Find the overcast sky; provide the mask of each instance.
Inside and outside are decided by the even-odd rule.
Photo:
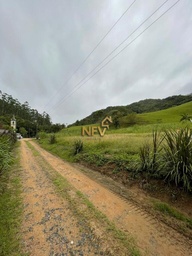
[[[148,98],[163,98],[174,95],[192,93],[192,0],[181,0],[143,33],[146,28],[178,0],[168,0],[153,16],[140,26],[165,0],[47,0],[0,0],[0,90],[11,95],[22,103],[28,100],[30,107],[37,109],[41,114],[44,110],[50,115],[53,122],[69,124],[88,116],[94,111],[110,106],[127,105],[133,102]]]

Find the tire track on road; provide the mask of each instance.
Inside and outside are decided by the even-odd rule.
[[[78,255],[76,256],[110,255],[100,241],[100,238],[96,236],[83,220],[79,220],[72,212],[68,201],[58,196],[52,183],[46,174],[46,172],[33,155],[32,151],[28,147],[23,139],[21,143],[21,161],[22,173],[21,177],[23,189],[22,194],[24,209],[22,229],[23,244],[24,252],[32,256],[67,256]]]
[[[44,158],[54,169],[68,180],[74,187],[84,193],[91,202],[112,221],[113,221],[118,228],[129,233],[134,237],[135,237],[142,251],[147,253],[147,255],[163,255],[188,256],[192,255],[192,245],[190,240],[167,226],[163,223],[155,219],[150,215],[131,202],[123,199],[102,186],[88,177],[80,171],[57,157],[44,150],[32,140],[31,143]]]

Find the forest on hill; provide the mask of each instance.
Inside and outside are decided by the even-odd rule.
[[[38,131],[55,132],[59,131],[60,130],[66,126],[59,124],[53,124],[50,117],[48,113],[44,112],[42,114],[38,112],[38,110],[31,108],[28,102],[20,103],[17,98],[16,100],[10,95],[1,92],[0,95],[0,129],[4,129],[9,130],[10,128],[10,122],[12,117],[15,116],[17,124],[17,132],[20,132],[23,136],[27,137],[31,137],[35,136]]]
[[[176,95],[172,96],[162,99],[147,99],[136,102],[126,106],[110,106],[105,109],[98,110],[94,112],[90,115],[80,121],[78,120],[73,124],[71,124],[76,126],[81,125],[87,125],[91,124],[100,123],[105,116],[112,116],[114,123],[115,121],[117,126],[118,124],[118,119],[124,117],[128,115],[132,116],[134,119],[134,115],[137,114],[152,112],[167,109],[171,107],[178,106],[188,102],[192,101],[192,93],[188,95]]]

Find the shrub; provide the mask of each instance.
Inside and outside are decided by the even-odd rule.
[[[74,156],[75,155],[83,151],[83,142],[80,140],[76,140],[73,145],[74,150],[73,154],[74,152]]]
[[[35,136],[39,138],[37,139],[46,139],[48,136],[49,135],[45,132],[40,132]]]
[[[188,191],[192,191],[192,130],[186,127],[187,128],[183,128],[178,131],[171,130],[165,131],[165,137],[166,143],[163,148],[164,149],[163,160],[161,170],[162,168],[162,174],[164,175],[165,179],[169,181],[170,182],[174,182],[176,186],[181,185]]]
[[[55,134],[51,134],[49,138],[49,142],[50,144],[54,144],[58,141],[56,141],[56,137]]]

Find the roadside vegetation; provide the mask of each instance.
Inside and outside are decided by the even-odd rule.
[[[20,239],[18,234],[20,227],[21,220],[22,214],[22,204],[20,195],[21,191],[20,181],[18,177],[19,168],[18,167],[18,162],[14,160],[12,155],[18,151],[18,148],[15,148],[15,135],[13,134],[6,135],[0,136],[0,256],[21,255],[20,251]]]
[[[4,133],[0,135],[0,176],[1,178],[2,174],[8,170],[11,164],[13,159],[12,156],[12,151],[17,140],[16,138],[16,134],[11,132],[7,133]]]
[[[75,126],[67,128],[55,134],[55,143],[50,144],[50,134],[43,132],[39,134],[40,138],[39,142],[41,146],[69,162],[78,163],[91,168],[120,182],[129,188],[134,184],[140,189],[145,190],[148,194],[163,201],[160,204],[153,204],[152,208],[166,216],[173,218],[182,222],[179,229],[188,228],[192,231],[190,210],[185,211],[184,208],[179,206],[176,199],[187,198],[183,204],[189,204],[187,202],[191,202],[192,188],[192,126],[191,119],[192,113],[191,102],[179,106],[157,112],[142,114],[145,121],[148,120],[146,125],[138,123],[124,127],[119,127],[111,126],[103,138],[98,135],[92,137],[86,136],[81,136],[81,126]],[[176,214],[173,206],[179,207]],[[170,116],[170,122],[167,121]],[[177,217],[182,215],[184,213],[183,217]]]
[[[173,207],[172,207],[166,203],[158,201],[153,201],[153,206],[155,210],[157,210],[167,216],[169,216],[181,221],[190,229],[192,229],[192,218],[190,218],[185,215]]]
[[[79,127],[72,127],[54,135],[55,137],[55,143],[50,143],[50,139],[49,135],[44,133],[40,134],[41,139],[40,144],[45,148],[51,151],[62,158],[72,162],[86,163],[96,167],[101,167],[105,166],[114,173],[119,173],[122,171],[127,171],[132,178],[137,178],[148,179],[153,178],[163,180],[178,187],[180,187],[187,191],[192,192],[192,134],[191,125],[179,124],[179,128],[166,128],[150,126],[151,130],[150,133],[149,125],[146,127],[140,127],[134,131],[135,133],[132,132],[133,127],[130,128],[130,133],[122,133],[122,129],[120,129],[118,134],[116,130],[111,130],[110,133],[102,138],[98,136],[92,137],[83,137],[77,135],[79,131]],[[128,127],[124,129],[128,131]],[[145,132],[147,128],[149,132]]]

